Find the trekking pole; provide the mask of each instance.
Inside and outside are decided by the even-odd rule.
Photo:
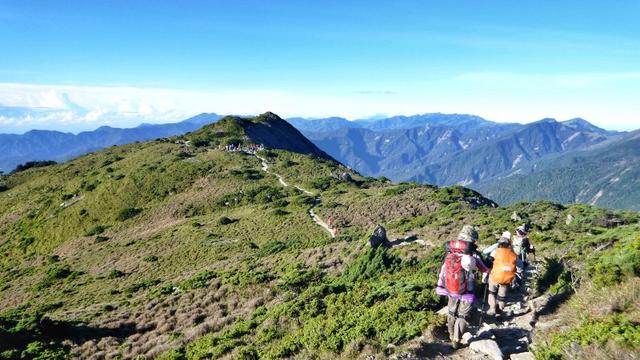
[[[487,297],[488,283],[484,284],[484,289],[483,296],[480,309],[480,315],[479,322],[478,326],[480,327],[482,324],[482,322],[484,314],[484,310],[485,302]]]

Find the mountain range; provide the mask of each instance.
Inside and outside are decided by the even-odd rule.
[[[81,132],[77,134],[46,130],[32,130],[22,134],[0,134],[0,171],[9,172],[18,165],[30,161],[39,161],[44,160],[63,161],[110,146],[126,144],[137,141],[142,141],[182,134],[196,130],[209,123],[217,121],[223,116],[212,114],[201,114],[177,123],[163,124],[142,124],[134,128],[116,128],[104,126],[92,131]]]
[[[106,148],[60,163],[20,169],[0,178],[0,359],[242,359],[487,358],[475,351],[494,354],[491,358],[573,358],[599,359],[606,352],[620,359],[633,359],[638,352],[640,241],[639,212],[616,211],[580,204],[566,206],[545,202],[500,206],[469,188],[400,183],[363,176],[338,163],[276,114],[267,113],[251,118],[230,116],[186,134]],[[446,299],[434,291],[445,255],[445,243],[456,236],[464,224],[478,227],[480,248],[494,244],[498,235],[526,222],[537,253],[524,273],[528,294],[511,289],[507,301],[514,314],[505,314],[477,332],[471,327],[472,342],[468,347],[452,348],[446,333]],[[637,145],[637,134],[623,135],[631,147]],[[619,166],[621,180],[626,167]],[[475,295],[483,296],[480,284]]]
[[[609,167],[612,161],[599,161],[595,154],[615,153],[617,162],[637,164],[640,148],[634,146],[627,133],[604,130],[580,118],[560,122],[553,119],[545,119],[527,124],[508,124],[491,122],[472,115],[425,114],[408,117],[394,117],[389,119],[348,121],[338,118],[306,120],[296,119],[290,121],[323,150],[339,161],[366,175],[387,177],[395,181],[410,181],[439,185],[461,185],[473,188],[502,203],[518,201],[549,200],[566,203],[587,202],[615,208],[639,209],[640,191],[634,188],[635,178],[611,183],[605,188],[598,187],[599,182],[591,182],[593,173],[616,178],[614,169]],[[546,180],[546,175],[532,175],[561,165],[572,171],[574,177],[566,179],[571,185]],[[568,191],[571,186],[578,189]],[[588,167],[589,173],[582,170]]]
[[[337,117],[318,119],[291,118],[287,120],[330,157],[367,176],[385,177],[395,181],[406,181],[443,186],[450,185],[462,185],[478,190],[501,203],[520,201],[549,200],[566,203],[583,202],[598,204],[612,208],[640,209],[640,190],[636,190],[632,169],[618,176],[610,164],[637,164],[640,148],[633,146],[630,134],[602,129],[580,118],[563,121],[546,119],[527,124],[491,122],[475,115],[433,113],[410,116],[400,116],[378,119],[349,120]],[[0,168],[7,172],[23,162],[38,160],[50,160],[61,161],[109,146],[182,134],[219,120],[221,115],[204,113],[176,124],[151,125],[147,124],[131,129],[103,128],[77,134],[33,130],[22,135],[0,135]],[[597,180],[607,176],[619,180],[605,184]],[[618,158],[601,161],[605,154],[614,152]],[[573,174],[571,178],[560,182],[559,174]],[[600,174],[598,179],[593,178],[594,174]]]

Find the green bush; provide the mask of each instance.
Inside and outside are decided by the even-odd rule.
[[[138,215],[143,211],[141,210],[143,209],[130,207],[131,208],[126,208],[121,210],[118,214],[116,218],[117,221],[125,221]]]
[[[196,138],[191,140],[191,144],[196,147],[205,147],[209,146],[210,143],[211,142],[205,139],[200,139]]]
[[[111,270],[108,276],[109,279],[113,279],[123,277],[127,274],[119,270],[113,269],[115,270]]]
[[[160,282],[160,280],[155,279],[153,280],[148,280],[136,283],[128,287],[124,290],[125,293],[130,295],[142,290],[158,285]]]
[[[108,227],[104,225],[97,225],[85,232],[85,236],[93,236],[101,234],[105,231]]]
[[[154,255],[147,255],[142,258],[143,261],[148,262],[157,262],[159,260],[158,256]]]
[[[277,240],[273,240],[266,244],[262,247],[259,249],[258,254],[259,257],[263,257],[281,252],[288,248],[288,247],[287,243]]]
[[[108,237],[99,235],[97,237],[96,235],[95,242],[98,243],[99,243],[107,241],[111,238]]]
[[[220,225],[228,225],[234,223],[236,220],[228,218],[229,217],[223,216],[219,218],[218,223]]]
[[[42,290],[48,288],[58,281],[66,279],[73,279],[79,275],[80,275],[80,272],[72,271],[69,265],[58,265],[48,270],[43,279],[35,286],[35,290]]]
[[[640,237],[636,237],[636,239],[604,252],[590,261],[587,268],[594,284],[600,288],[613,285],[622,281],[627,277],[640,276]]]
[[[307,269],[303,268],[301,264],[297,264],[289,267],[286,271],[280,278],[279,285],[284,288],[296,291],[300,291],[300,290],[321,279],[322,273],[318,268]]]
[[[399,268],[401,260],[397,257],[389,253],[385,247],[380,246],[376,248],[368,248],[366,252],[360,255],[347,269],[342,275],[343,279],[349,282],[353,282],[365,280],[375,277],[377,277],[384,273],[390,273]]]
[[[393,187],[387,188],[384,191],[384,195],[387,196],[393,196],[397,195],[402,194],[407,191],[414,188],[416,188],[420,185],[413,183],[402,183],[398,185]]]
[[[29,344],[25,350],[21,354],[22,359],[45,360],[59,360],[66,359],[68,355],[66,353],[63,349],[59,348],[51,348],[50,345],[40,341],[36,341]]]
[[[335,179],[329,176],[324,176],[326,177],[314,178],[314,179],[310,181],[310,185],[314,188],[319,190],[324,191],[330,188],[335,181]]]
[[[578,326],[572,328],[568,331],[558,332],[554,333],[551,337],[551,342],[549,346],[541,347],[535,353],[537,359],[552,360],[563,359],[566,351],[570,349],[572,343],[576,343],[582,346],[595,345],[604,346],[611,341],[624,348],[632,350],[636,350],[640,349],[640,324],[633,322],[626,318],[621,314],[615,314],[604,319],[587,321]]]
[[[12,173],[18,173],[29,169],[34,168],[44,167],[56,164],[56,162],[54,161],[30,161],[23,164],[18,165],[13,171]]]
[[[217,272],[213,271],[204,271],[199,273],[193,277],[185,281],[182,285],[183,288],[188,289],[192,289],[203,288],[208,286],[210,281],[218,276]]]
[[[278,216],[282,216],[290,214],[288,213],[290,212],[280,209],[274,209],[272,212],[273,215]]]
[[[29,246],[35,242],[35,238],[31,237],[21,237],[18,243],[18,248],[25,252]]]

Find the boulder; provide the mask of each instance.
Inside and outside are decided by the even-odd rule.
[[[486,339],[488,340],[483,340],[475,341],[470,343],[470,347],[473,351],[484,354],[494,360],[502,360],[504,357],[502,352],[496,341]]]
[[[388,243],[387,235],[386,234],[386,230],[383,226],[379,225],[377,225],[373,233],[370,237],[369,239],[369,243],[371,247],[375,248],[382,245],[382,246],[386,246]]]
[[[345,182],[353,182],[353,179],[349,173],[345,172],[341,174],[340,173],[339,177],[338,177],[340,181]]]
[[[574,216],[570,214],[568,214],[566,218],[565,223],[566,225],[570,225],[573,221],[574,220]]]
[[[535,359],[534,355],[530,352],[522,352],[524,353],[511,354],[510,359],[511,360],[535,360]]]

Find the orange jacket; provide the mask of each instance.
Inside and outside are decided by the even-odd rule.
[[[516,275],[516,266],[518,258],[515,252],[510,248],[498,248],[495,252],[493,266],[490,275],[491,282],[495,284],[510,284]]]

